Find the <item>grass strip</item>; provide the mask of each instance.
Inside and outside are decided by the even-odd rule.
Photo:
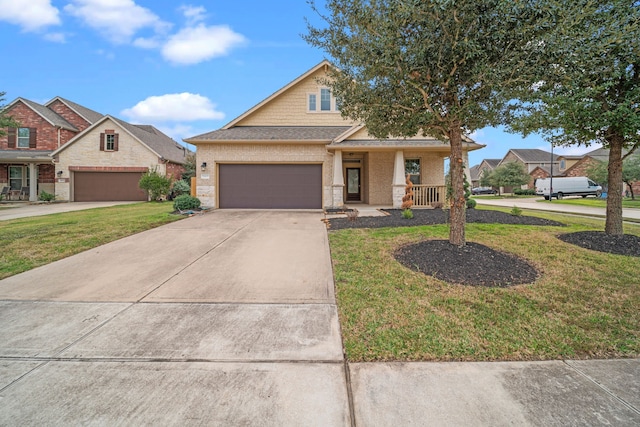
[[[0,279],[5,278],[130,235],[181,219],[180,215],[171,215],[174,206],[169,202],[162,203],[152,202],[116,206],[3,221],[0,222]]]

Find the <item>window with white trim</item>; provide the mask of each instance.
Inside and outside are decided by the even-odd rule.
[[[414,185],[418,185],[421,183],[420,174],[420,159],[405,159],[405,176],[408,175],[410,180]]]
[[[319,93],[308,93],[308,112],[339,112],[339,103],[336,98],[332,94],[331,89],[327,88],[320,88]]]
[[[17,148],[29,148],[30,138],[30,129],[28,128],[18,128],[17,135]]]
[[[105,137],[105,151],[114,151],[115,147],[115,134],[106,134]]]

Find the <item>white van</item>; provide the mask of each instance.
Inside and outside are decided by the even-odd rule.
[[[544,196],[545,200],[549,200],[551,196],[561,200],[564,196],[582,196],[583,198],[591,195],[599,197],[602,191],[602,187],[586,177],[555,177],[551,180],[550,178],[540,178],[536,180],[535,185],[536,194]],[[552,189],[549,188],[553,185]]]

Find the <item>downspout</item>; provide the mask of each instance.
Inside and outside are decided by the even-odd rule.
[[[58,129],[57,136],[57,148],[60,148],[61,142],[61,127],[59,126],[56,128]]]

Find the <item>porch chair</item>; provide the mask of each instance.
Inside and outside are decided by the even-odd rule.
[[[30,195],[30,188],[28,187],[22,187],[20,192],[19,199],[23,201],[25,196],[28,199]]]
[[[4,200],[9,200],[9,188],[8,186],[4,186],[2,189],[2,191],[0,194],[0,200],[6,199]]]

